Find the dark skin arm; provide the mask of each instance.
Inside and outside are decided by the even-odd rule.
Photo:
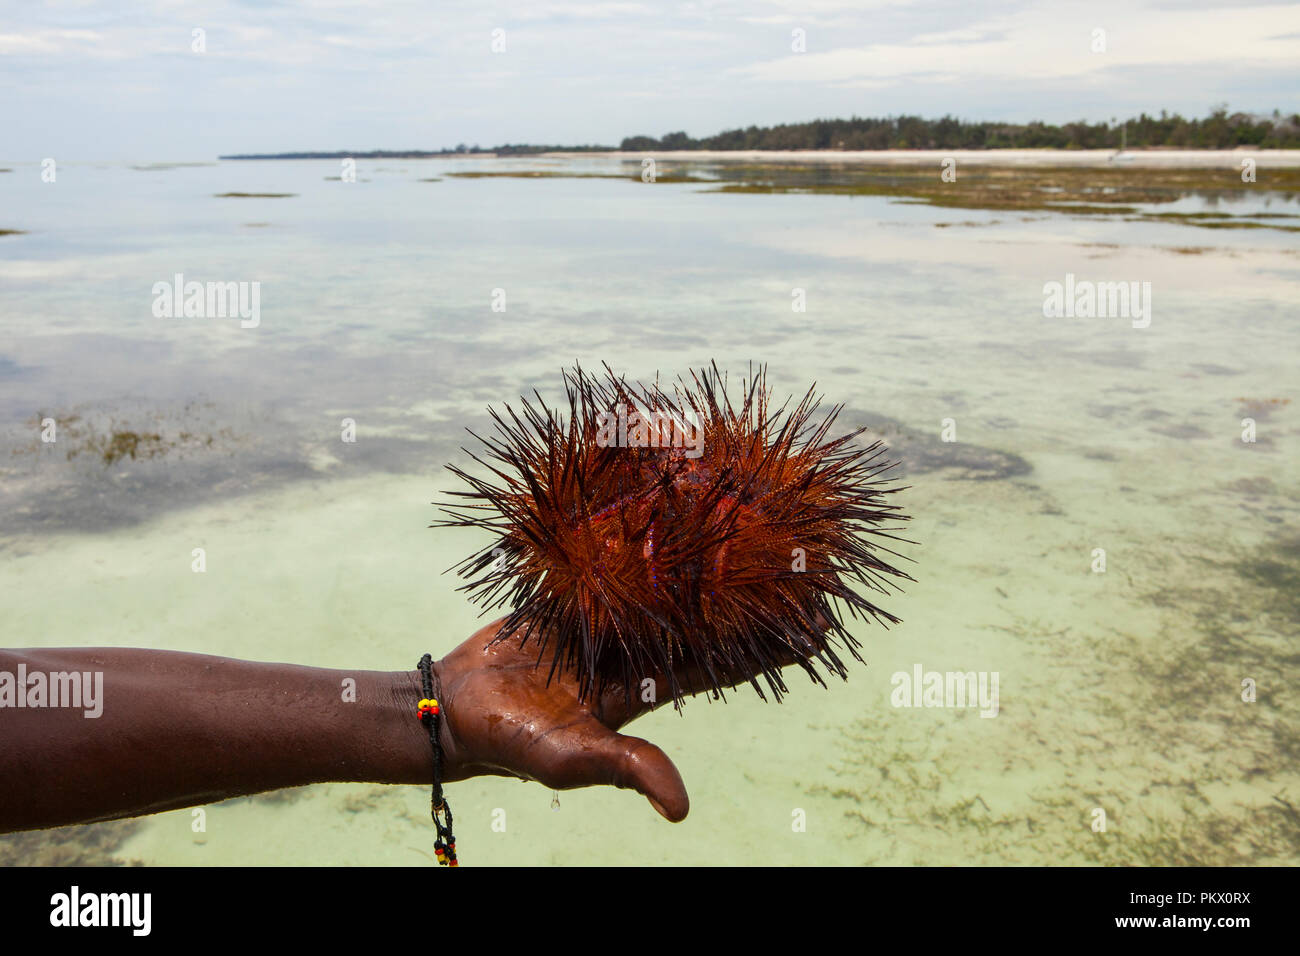
[[[0,832],[101,821],[204,804],[267,790],[326,782],[431,783],[432,755],[427,733],[414,714],[422,695],[418,671],[343,671],[142,649],[89,648],[0,651],[0,670],[15,674],[22,663],[28,672],[102,671],[103,715],[88,719],[80,708],[0,708]],[[548,660],[538,667],[536,647],[520,649],[516,640],[492,644],[501,621],[479,630],[434,667],[442,688],[445,782],[483,775],[517,776],[557,790],[607,784],[641,792],[661,815],[674,823],[686,817],[690,805],[681,776],[667,756],[653,744],[617,730],[654,706],[613,688],[598,699],[579,702],[574,676],[561,673],[547,685]],[[355,680],[355,703],[343,700],[347,678]]]

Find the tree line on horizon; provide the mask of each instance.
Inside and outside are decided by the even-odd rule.
[[[871,118],[829,119],[767,127],[736,128],[696,140],[680,130],[658,138],[642,135],[623,138],[619,149],[632,152],[688,150],[849,150],[930,149],[974,150],[1012,148],[1100,149],[1139,148],[1230,149],[1241,146],[1260,148],[1300,148],[1300,114],[1285,116],[1275,109],[1270,117],[1229,112],[1222,106],[1203,119],[1189,119],[1162,111],[1158,117],[1144,113],[1121,124],[1076,122],[1057,125],[1042,123],[968,122],[949,116],[931,121],[918,116]]]
[[[658,138],[642,135],[625,137],[618,147],[597,144],[575,145],[504,144],[487,149],[462,143],[451,149],[359,152],[346,151],[222,155],[219,159],[425,158],[486,152],[498,155],[528,155],[549,152],[599,152],[617,149],[627,152],[661,152],[681,150],[840,150],[941,149],[964,150],[999,149],[1118,149],[1123,145],[1131,148],[1230,149],[1238,147],[1300,149],[1300,114],[1283,115],[1276,109],[1269,115],[1230,113],[1220,106],[1203,119],[1189,119],[1162,111],[1158,117],[1143,113],[1124,122],[1047,124],[1043,123],[968,122],[949,116],[933,120],[915,116],[815,120],[811,122],[729,130],[697,140],[681,130]]]

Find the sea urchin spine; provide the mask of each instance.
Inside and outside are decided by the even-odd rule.
[[[629,384],[607,368],[603,379],[577,369],[564,374],[569,410],[566,422],[540,399],[492,415],[497,435],[482,441],[490,480],[450,467],[472,490],[450,492],[463,500],[443,507],[449,518],[436,525],[485,528],[494,540],[455,568],[468,582],[460,587],[488,610],[508,604],[510,613],[501,635],[537,646],[539,662],[554,641],[551,668],[575,669],[583,697],[618,684],[630,698],[646,678],[666,682],[666,696],[675,703],[696,690],[720,691],[747,681],[764,697],[760,674],[777,700],[787,690],[779,669],[795,662],[824,685],[814,661],[843,678],[848,674],[835,643],[862,659],[839,611],[894,624],[900,619],[867,600],[859,590],[888,594],[895,578],[912,579],[886,561],[905,516],[887,498],[901,489],[882,476],[891,466],[879,441],[866,448],[854,441],[864,429],[827,439],[841,405],[816,422],[819,401],[811,388],[795,408],[770,411],[765,369],[746,382],[741,407],[733,408],[716,365],[665,389]]]

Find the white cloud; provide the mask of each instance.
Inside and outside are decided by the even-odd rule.
[[[733,74],[768,83],[826,84],[832,86],[874,85],[886,79],[901,83],[914,76],[951,75],[966,81],[978,77],[1019,77],[1027,80],[1073,77],[1126,67],[1179,66],[1206,68],[1221,62],[1283,67],[1300,63],[1300,40],[1285,33],[1300,27],[1300,6],[1197,10],[1140,9],[1128,4],[1110,6],[1070,4],[1031,8],[956,31],[920,34],[907,42],[874,44],[816,52],[815,38],[810,37],[810,51],[733,68]],[[1092,53],[1093,29],[1105,30],[1106,53]]]
[[[1229,6],[1229,0],[1100,0],[1094,3],[1023,0],[596,0],[539,0],[534,4],[486,0],[376,0],[362,7],[346,0],[264,5],[253,0],[211,0],[202,5],[143,0],[108,11],[100,4],[65,2],[47,5],[0,2],[0,65],[13,95],[5,146],[11,156],[88,152],[147,155],[176,116],[188,116],[187,158],[205,159],[222,152],[335,147],[339,142],[439,146],[461,142],[616,142],[625,135],[683,129],[699,136],[738,126],[802,121],[819,116],[953,113],[967,119],[1038,118],[1053,122],[1167,108],[1197,115],[1220,100],[1242,109],[1291,108],[1300,53],[1300,4]],[[791,28],[806,28],[808,53],[791,54]],[[1107,53],[1090,53],[1091,30],[1107,30]],[[207,30],[207,53],[191,53],[191,30]],[[505,28],[507,52],[491,53],[490,32]]]
[[[54,55],[85,51],[89,47],[103,43],[103,36],[99,33],[87,30],[43,29],[24,33],[0,33],[0,55]]]

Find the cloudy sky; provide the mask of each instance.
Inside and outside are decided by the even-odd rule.
[[[1006,0],[865,0],[638,2],[615,0],[374,0],[169,2],[164,0],[38,2],[2,0],[0,12],[0,160],[21,161],[52,155],[78,159],[207,160],[221,153],[318,149],[426,148],[507,142],[616,144],[625,135],[679,130],[699,136],[738,126],[802,121],[819,117],[910,113],[980,119],[1102,120],[1164,109],[1202,116],[1218,103],[1246,111],[1300,111],[1300,3],[1233,2],[1229,0]],[[1105,30],[1105,53],[1092,51],[1096,29]],[[803,31],[805,52],[793,51],[795,30]],[[194,52],[196,29],[202,29],[205,51]]]

